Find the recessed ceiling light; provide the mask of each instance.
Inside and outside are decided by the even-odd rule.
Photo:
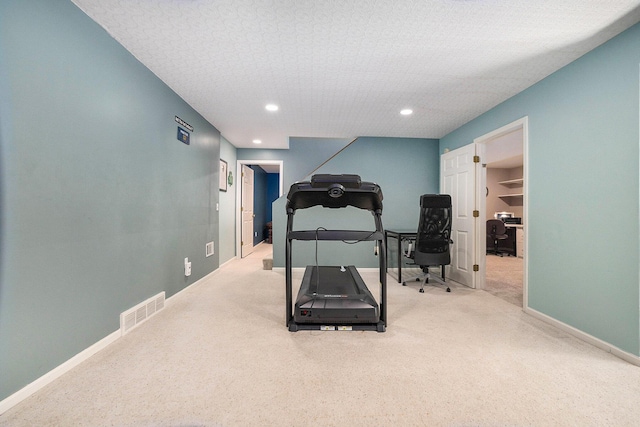
[[[259,139],[254,139],[252,142],[255,144],[260,144],[263,142]]]
[[[279,107],[277,105],[273,104],[267,104],[265,107],[266,110],[271,111],[278,111]]]
[[[409,109],[404,109],[400,111],[400,114],[403,115],[411,115],[413,112],[413,110]]]

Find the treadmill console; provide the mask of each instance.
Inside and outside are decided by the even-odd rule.
[[[360,188],[361,184],[361,179],[359,175],[347,174],[338,175],[326,174],[320,174],[316,175],[313,175],[310,182],[312,187],[316,188],[319,187],[327,187],[331,185],[336,184],[341,185],[346,188]]]
[[[320,205],[327,208],[343,208],[349,206],[381,213],[383,196],[380,188],[377,184],[370,182],[363,182],[358,175],[351,175],[347,174],[339,175],[321,174],[312,176],[311,181],[296,182],[292,185],[287,196],[286,212],[293,212],[298,209],[303,209]]]

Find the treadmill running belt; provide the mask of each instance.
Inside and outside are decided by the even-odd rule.
[[[316,266],[307,266],[295,306],[294,316],[295,322],[306,323],[319,323],[324,324],[349,322],[350,323],[375,323],[379,321],[379,309],[376,301],[354,266],[341,267],[337,266],[319,266],[319,277]]]
[[[355,295],[359,293],[353,277],[350,270],[345,267],[343,272],[341,268],[330,268],[320,267],[320,275],[315,267],[313,267],[310,282],[310,289],[316,292],[320,295]]]

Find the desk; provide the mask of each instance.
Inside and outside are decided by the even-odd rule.
[[[524,257],[524,226],[521,224],[506,224],[507,229],[515,229],[515,236],[514,251],[516,256],[520,258]]]
[[[512,256],[523,257],[524,253],[524,240],[523,225],[519,224],[505,224],[507,238],[503,240],[498,240],[498,249],[502,252]],[[487,246],[486,244],[487,251],[493,251],[493,242],[488,235],[487,238]]]
[[[385,245],[387,249],[387,273],[389,267],[395,268],[397,266],[398,271],[397,278],[398,283],[402,283],[402,267],[404,260],[402,248],[402,241],[415,240],[417,232],[415,230],[411,231],[403,231],[385,230]],[[396,241],[395,245],[391,246],[389,243],[390,238]]]

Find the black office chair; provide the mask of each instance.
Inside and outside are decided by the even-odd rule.
[[[416,235],[415,246],[411,244],[405,256],[412,259],[414,264],[419,265],[424,274],[419,292],[424,293],[424,286],[431,279],[445,286],[447,293],[451,291],[445,280],[445,266],[450,264],[451,260],[450,251],[450,245],[454,242],[450,239],[452,222],[452,207],[450,195],[426,194],[420,197],[420,216],[418,230]],[[437,267],[441,267],[441,277],[433,276],[429,273],[429,267]],[[402,286],[407,286],[405,281]],[[420,280],[419,276],[416,280]]]
[[[499,244],[501,240],[505,240],[509,237],[506,233],[506,228],[504,222],[501,220],[495,219],[491,219],[486,222],[487,249],[487,253],[492,253],[498,255],[502,257],[505,251],[504,251],[499,248]]]

